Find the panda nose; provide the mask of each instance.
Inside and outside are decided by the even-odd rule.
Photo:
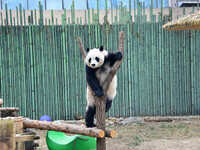
[[[94,67],[96,65],[94,64],[90,64]]]

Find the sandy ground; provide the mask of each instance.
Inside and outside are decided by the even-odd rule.
[[[176,139],[168,140],[164,139],[158,140],[154,140],[149,142],[145,142],[136,148],[139,150],[148,150],[146,149],[151,150],[200,150],[200,138],[190,138],[188,139]]]
[[[126,125],[119,125],[115,124],[108,127],[116,130],[118,134],[119,135],[115,138],[111,139],[107,139],[107,150],[200,150],[200,120],[196,119],[195,120],[189,119],[191,120],[182,120],[170,122],[139,122]],[[37,150],[48,150],[48,149],[45,142],[45,137],[46,131],[37,131],[41,138],[39,142],[40,146]]]

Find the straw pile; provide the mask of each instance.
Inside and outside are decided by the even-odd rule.
[[[192,14],[186,16],[179,19],[175,21],[168,22],[167,24],[163,25],[163,28],[169,30],[200,30],[200,10],[199,12]]]

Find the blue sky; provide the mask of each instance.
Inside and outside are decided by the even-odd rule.
[[[7,2],[9,10],[10,9],[14,9],[21,3],[23,8],[26,9],[27,9],[27,0],[3,0],[4,5]],[[62,9],[62,0],[47,0],[47,9]],[[75,2],[75,8],[78,9],[86,9],[86,0],[74,0]],[[44,6],[44,0],[28,0],[29,2],[29,9],[37,9],[38,7],[38,2],[41,1],[41,2]],[[128,7],[129,0],[114,0],[108,0],[108,7],[110,7],[111,1],[112,1],[113,5],[117,6],[116,5],[121,1],[124,2],[122,3]],[[88,0],[89,4],[89,8],[96,8],[97,6],[97,1],[95,0]],[[66,9],[70,9],[72,2],[72,0],[64,0],[64,6]],[[100,2],[100,9],[104,9],[105,7],[105,0],[99,0]],[[139,0],[141,1],[145,1],[145,6],[148,7],[149,7],[150,3],[151,0]],[[167,1],[169,0],[164,0],[164,4],[165,8],[167,5]],[[132,0],[132,8],[134,4],[134,0]]]

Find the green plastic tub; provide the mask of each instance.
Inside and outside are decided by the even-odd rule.
[[[52,131],[48,131],[46,137],[46,142],[49,150],[96,150],[96,138],[81,135],[67,136],[66,134],[62,132]]]

